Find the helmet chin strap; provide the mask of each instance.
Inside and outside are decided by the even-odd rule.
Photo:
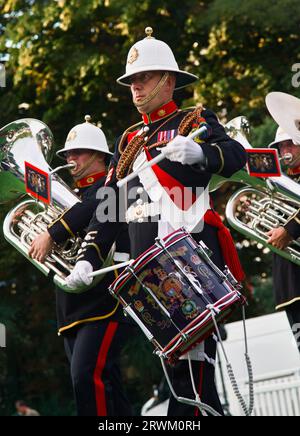
[[[87,160],[83,166],[78,172],[74,173],[73,174],[71,170],[71,174],[75,181],[83,177],[83,175],[87,168],[95,161],[98,156],[98,152],[94,152],[91,157]],[[76,168],[75,169],[76,171]]]
[[[160,91],[166,82],[169,76],[169,72],[165,72],[161,78],[158,83],[154,88],[149,94],[149,95],[142,100],[138,102],[135,102],[134,105],[138,108],[140,108],[152,100]]]
[[[293,165],[294,167],[297,163],[298,165],[300,161],[300,153],[299,151],[298,155],[293,158],[293,155],[292,158],[288,163],[287,165],[289,166]]]

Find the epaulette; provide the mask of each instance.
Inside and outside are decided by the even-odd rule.
[[[186,107],[180,109],[182,113],[183,112],[194,111],[198,109],[200,109],[202,111],[206,109],[203,105],[204,104],[200,103],[194,106],[190,106]]]

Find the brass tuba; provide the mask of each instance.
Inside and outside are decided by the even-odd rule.
[[[0,131],[0,203],[19,199],[29,193],[25,189],[25,161],[47,174],[49,178],[51,187],[51,202],[47,204],[35,198],[27,198],[17,205],[6,215],[3,225],[4,238],[21,253],[42,272],[47,276],[52,274],[54,283],[65,291],[72,292],[65,284],[65,278],[69,275],[75,264],[78,250],[82,242],[79,237],[71,238],[62,245],[55,245],[51,253],[47,257],[44,264],[29,257],[28,251],[32,241],[36,236],[46,230],[49,224],[55,220],[65,211],[81,200],[72,191],[56,173],[61,168],[71,166],[71,164],[52,170],[47,161],[51,155],[54,143],[53,136],[49,128],[41,121],[30,118],[15,121],[3,127]]]
[[[227,204],[225,214],[230,225],[235,229],[250,239],[254,239],[279,255],[299,265],[300,265],[300,244],[298,240],[294,240],[286,249],[282,250],[276,248],[266,242],[268,238],[266,234],[269,230],[276,227],[285,225],[288,220],[299,210],[300,204],[300,185],[285,175],[278,177],[260,178],[249,175],[245,168],[236,173],[229,179],[214,177],[212,180],[211,190],[217,189],[222,183],[229,181],[239,182],[246,185],[232,195]],[[249,124],[247,119],[243,116],[239,116],[228,122],[225,126],[228,135],[242,144],[245,149],[253,148],[248,141],[247,136],[249,129]]]

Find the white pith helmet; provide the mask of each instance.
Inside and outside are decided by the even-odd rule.
[[[75,126],[68,133],[64,148],[56,152],[57,156],[61,158],[65,159],[65,153],[69,151],[77,149],[81,149],[92,150],[104,153],[108,155],[113,155],[109,150],[106,138],[102,130],[98,127],[94,125],[90,122],[91,118],[88,114],[85,117],[85,123],[82,123]]]
[[[271,115],[282,131],[281,134],[278,128],[275,139],[270,145],[271,146],[281,141],[288,140],[292,140],[295,145],[300,145],[300,99],[296,97],[286,93],[280,92],[270,92],[265,99],[267,107]]]
[[[269,144],[268,147],[271,148],[277,148],[279,143],[283,141],[292,140],[293,140],[291,136],[284,131],[281,127],[278,127],[276,133],[274,141]]]
[[[196,75],[180,70],[173,53],[170,47],[166,43],[151,36],[153,31],[151,27],[147,27],[145,30],[147,37],[135,43],[130,49],[128,53],[126,65],[126,73],[117,79],[118,83],[125,86],[130,86],[130,82],[129,78],[134,74],[147,71],[170,71],[176,73],[176,84],[175,89],[181,89],[199,79]]]

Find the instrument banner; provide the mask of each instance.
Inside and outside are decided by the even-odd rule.
[[[26,191],[33,197],[47,204],[51,204],[51,196],[50,181],[49,174],[34,166],[28,162],[25,161],[25,181]]]
[[[247,155],[247,170],[250,176],[261,177],[265,178],[270,177],[281,177],[281,169],[278,156],[278,153],[276,149],[253,148],[254,149],[246,149]]]

